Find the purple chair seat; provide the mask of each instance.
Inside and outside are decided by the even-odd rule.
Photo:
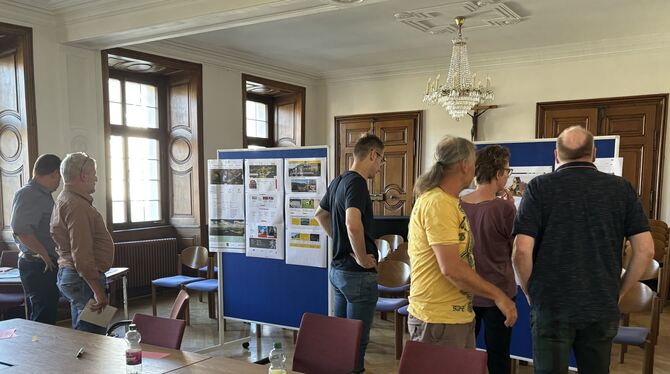
[[[403,298],[383,298],[379,297],[376,306],[376,311],[385,312],[392,312],[403,306],[408,304],[408,300]]]
[[[167,277],[152,280],[152,284],[156,286],[170,288],[175,288],[185,284],[203,280],[206,278],[199,277],[195,277],[180,275],[173,276]]]
[[[639,346],[644,345],[645,342],[649,333],[649,329],[642,327],[637,327],[619,326],[617,334],[613,339],[613,343],[619,344],[623,344]]]
[[[404,306],[403,306],[396,311],[399,314],[406,317],[407,315],[408,317],[408,308],[409,304],[408,304]]]
[[[186,289],[191,290],[202,292],[214,292],[218,291],[218,279],[208,279],[204,280],[191,283],[185,285]]]
[[[23,304],[24,300],[24,293],[0,293],[0,308],[5,307],[10,307],[19,306]]]
[[[401,294],[407,292],[410,288],[410,284],[409,284],[398,287],[389,287],[381,285],[378,285],[378,291],[381,292],[393,294]]]

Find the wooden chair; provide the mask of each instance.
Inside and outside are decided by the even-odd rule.
[[[630,291],[626,293],[619,304],[621,312],[629,314],[631,313],[651,311],[650,322],[649,327],[620,326],[617,334],[612,343],[626,345],[632,345],[640,347],[645,351],[645,355],[643,367],[643,374],[649,374],[653,373],[655,346],[657,342],[659,327],[661,301],[649,287],[642,283],[638,282]],[[620,350],[620,363],[624,362],[625,349]]]
[[[408,341],[401,358],[398,374],[421,374],[425,373],[438,374],[485,374],[487,369],[487,353],[471,349],[456,348],[447,346],[430,344],[413,341]]]
[[[406,305],[396,310],[394,322],[395,326],[395,340],[396,360],[399,360],[403,351],[404,332],[407,328],[408,310],[408,305]]]
[[[380,262],[385,260],[391,251],[390,243],[385,240],[381,239],[375,239],[375,244],[378,250],[379,260]]]
[[[386,260],[390,260],[399,261],[411,266],[408,253],[408,242],[403,242],[393,251],[386,257]]]
[[[662,300],[661,308],[662,310],[668,295],[668,288],[670,288],[670,251],[668,247],[668,243],[654,238],[654,259],[658,261],[661,267],[661,272],[657,287],[657,291],[661,300]]]
[[[25,293],[22,286],[18,285],[0,285],[0,320],[4,319],[7,312],[16,308],[23,306],[26,319],[28,319],[28,306]],[[18,259],[19,251],[14,251],[6,250],[1,252],[0,253],[0,267],[5,267],[18,268]]]
[[[1,252],[0,253],[0,267],[9,267],[16,268],[18,267],[18,263],[19,251],[14,251],[6,250]]]
[[[209,261],[209,257],[207,248],[200,246],[193,246],[184,249],[178,257],[177,266],[178,275],[151,280],[152,285],[151,289],[152,293],[152,312],[155,317],[157,313],[156,308],[156,287],[175,288],[181,288],[186,284],[203,280],[206,278],[181,275],[182,266],[185,266],[196,271],[202,267],[208,265]]]
[[[667,232],[668,228],[668,224],[665,222],[661,220],[649,219],[650,226],[653,228],[653,227],[657,227],[665,229]]]
[[[133,316],[132,321],[126,320],[117,322],[111,325],[107,331],[107,336],[117,336],[121,337],[124,335],[118,335],[115,331],[121,327],[127,328],[132,323],[134,323],[141,335],[141,339],[142,343],[149,344],[179,350],[181,345],[186,324],[184,320],[159,317],[138,313]]]
[[[172,306],[171,311],[169,317],[171,319],[180,319],[184,320],[188,326],[190,323],[190,309],[189,302],[190,296],[186,290],[180,290],[180,291]]]
[[[341,318],[309,313],[305,313],[302,318],[295,347],[292,370],[305,373],[336,374],[350,373],[355,372],[358,368],[360,339],[362,335],[363,325],[362,321]]]
[[[383,289],[397,291],[396,295],[401,295],[405,297],[379,297],[376,306],[376,311],[381,312],[381,318],[386,320],[387,313],[393,313],[399,308],[408,304],[406,293],[409,289],[410,279],[410,270],[409,265],[399,261],[387,260],[378,264],[378,287],[383,287]]]
[[[386,240],[390,245],[391,251],[395,251],[401,243],[405,242],[404,241],[403,237],[399,235],[394,234],[390,234],[379,237],[379,239],[384,240]]]

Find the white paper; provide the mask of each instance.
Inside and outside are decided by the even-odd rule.
[[[320,226],[314,217],[314,214],[320,202],[320,198],[314,197],[306,197],[294,196],[288,195],[285,200],[286,208],[285,206],[286,214],[286,224],[287,228],[306,229],[320,230]]]
[[[117,310],[114,306],[106,305],[99,314],[98,311],[93,311],[91,308],[95,301],[94,299],[90,299],[87,303],[84,309],[80,314],[80,320],[88,322],[95,325],[107,328],[107,327],[114,316]]]
[[[619,176],[622,176],[623,160],[622,156],[617,158],[598,158],[594,161],[594,165],[596,166],[598,170],[602,172]]]
[[[285,159],[285,169],[286,181],[285,192],[294,196],[321,196],[325,193],[326,187],[326,183],[325,172],[326,162],[325,158],[302,158],[298,159]]]
[[[259,223],[247,223],[247,242],[246,255],[250,257],[255,257],[275,259],[284,259],[284,224],[279,224],[271,225]]]
[[[283,180],[283,159],[252,159],[245,162],[245,180],[246,192],[245,196],[246,210],[246,256],[279,259],[284,259],[284,218],[283,209],[284,203]]]
[[[286,264],[309,266],[325,268],[327,261],[327,237],[325,233],[317,231],[312,231],[288,229],[286,241]]]
[[[226,252],[244,253],[244,222],[245,218],[244,195],[244,177],[243,160],[208,160],[209,194],[209,200],[208,209],[210,221],[209,236],[209,242],[210,250]]]
[[[522,197],[528,183],[537,176],[553,172],[551,166],[512,166],[513,171],[508,178],[506,186],[512,193],[516,197]]]

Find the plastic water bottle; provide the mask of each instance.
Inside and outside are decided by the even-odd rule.
[[[126,355],[126,374],[142,374],[142,348],[140,344],[141,340],[141,336],[135,324],[130,324],[129,329],[125,335],[125,340],[127,344]]]
[[[281,342],[274,342],[273,348],[270,352],[269,357],[270,363],[269,370],[269,374],[286,374],[287,372],[285,367],[285,363],[286,359],[282,346]]]

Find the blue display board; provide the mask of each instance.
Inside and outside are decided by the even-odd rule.
[[[329,292],[328,269],[306,266],[288,265],[282,260],[249,257],[240,253],[222,253],[222,269],[218,272],[223,279],[223,317],[265,324],[269,324],[298,329],[303,313],[308,312],[329,315]],[[218,150],[218,159],[227,159],[306,158],[316,157],[328,159],[328,147],[319,147],[281,148],[250,150]]]
[[[510,167],[533,166],[554,166],[554,152],[556,144],[556,138],[538,139],[526,141],[496,142],[498,141],[475,142],[478,149],[487,145],[496,144],[507,147],[510,151]],[[532,343],[530,321],[530,309],[524,294],[519,287],[516,299],[518,318],[513,328],[510,353],[513,358],[532,362]],[[595,138],[596,158],[619,157],[619,136],[601,136]],[[477,347],[485,349],[484,335],[482,329],[477,337]],[[576,367],[575,355],[571,355],[570,366]]]

